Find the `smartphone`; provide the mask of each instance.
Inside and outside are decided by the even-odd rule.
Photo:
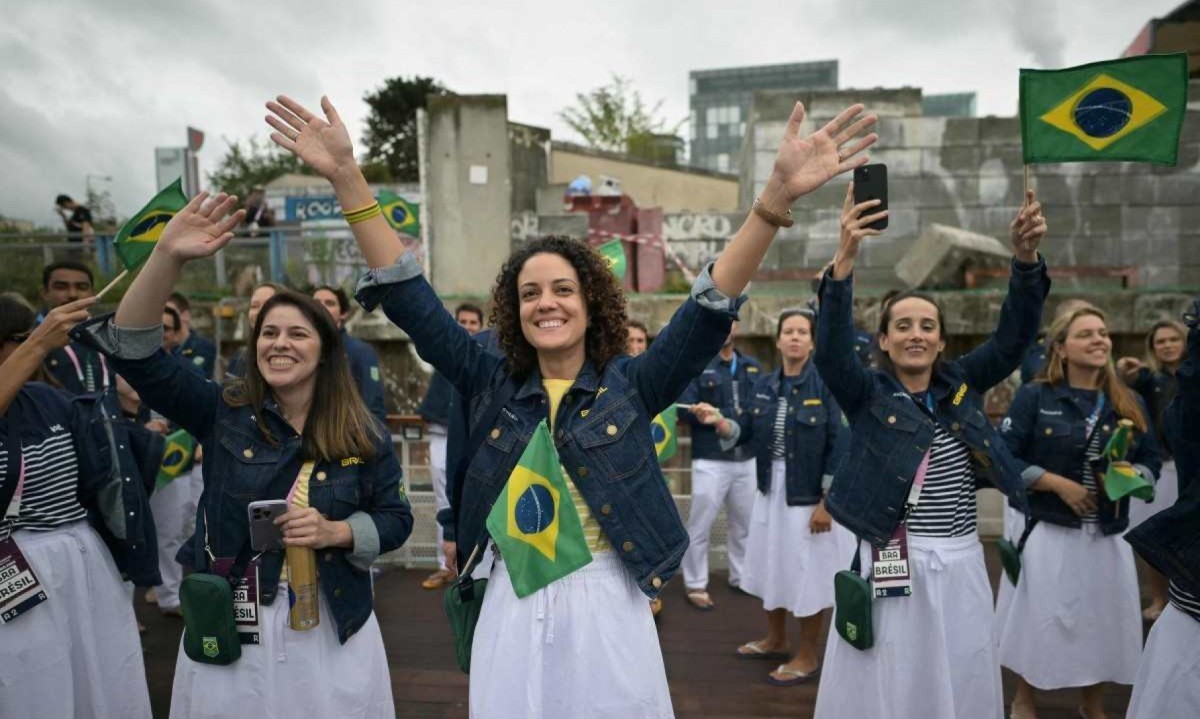
[[[853,177],[854,191],[854,203],[859,204],[871,200],[880,200],[880,204],[867,210],[866,214],[873,214],[888,209],[887,180],[887,169],[885,164],[870,164],[855,168]],[[888,227],[888,218],[885,217],[865,226],[872,229],[882,230]]]
[[[283,540],[280,528],[274,524],[274,520],[288,511],[288,502],[282,498],[273,500],[259,500],[251,502],[247,509],[252,550],[259,552],[283,549]]]

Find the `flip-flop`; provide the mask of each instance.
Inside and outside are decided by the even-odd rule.
[[[690,604],[697,609],[703,611],[711,611],[714,607],[714,603],[706,590],[689,590],[686,594],[687,599]]]
[[[745,643],[738,648],[735,653],[739,658],[748,659],[783,660],[787,660],[791,658],[790,653],[785,651],[769,651],[762,649],[762,640],[756,640]]]
[[[781,665],[772,673],[767,675],[767,682],[775,686],[792,686],[808,682],[816,678],[820,675],[821,669],[820,665],[811,672],[804,673],[789,669],[785,665]],[[787,679],[778,679],[773,674],[782,674],[792,678]]]

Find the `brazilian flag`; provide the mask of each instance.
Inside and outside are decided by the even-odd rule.
[[[191,468],[195,447],[194,438],[184,430],[178,430],[166,437],[164,453],[156,480],[155,489],[160,489]]]
[[[181,178],[177,180],[154,196],[150,202],[121,227],[114,241],[116,252],[127,271],[134,271],[144,263],[153,250],[165,226],[188,202],[181,185]]]
[[[620,237],[600,245],[596,248],[606,263],[613,275],[620,281],[624,279],[626,272],[626,258]]]
[[[1110,501],[1117,501],[1126,496],[1132,496],[1148,502],[1153,500],[1155,493],[1155,486],[1143,478],[1138,471],[1128,464],[1124,463],[1133,434],[1133,422],[1123,418],[1105,446],[1102,456],[1109,463],[1103,478],[1103,488]]]
[[[542,419],[486,519],[486,528],[499,548],[516,595],[523,598],[593,561],[572,499],[546,421]]]
[[[654,444],[659,463],[666,463],[677,451],[676,434],[677,414],[676,405],[671,404],[668,408],[654,418],[651,423],[651,437]]]
[[[1101,161],[1134,161],[1176,165],[1179,140],[1187,104],[1188,67],[1186,53],[1148,55],[1095,63],[1061,70],[1020,70],[1020,116],[1024,163]]]
[[[378,199],[383,215],[393,230],[414,237],[420,237],[420,222],[418,206],[387,190],[381,190]]]

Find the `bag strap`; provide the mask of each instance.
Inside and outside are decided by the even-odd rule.
[[[1037,524],[1039,520],[1027,516],[1026,521],[1026,525],[1016,547],[1018,555],[1022,553],[1029,536],[1033,529]]]
[[[861,571],[861,542],[856,536],[856,547],[855,554],[850,567],[851,571],[859,575]]]

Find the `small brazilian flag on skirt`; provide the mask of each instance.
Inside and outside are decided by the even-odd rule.
[[[487,517],[486,526],[491,537],[498,546],[516,595],[523,598],[593,561],[580,519],[573,503],[546,421],[542,419]]]
[[[655,447],[657,458],[660,463],[666,463],[677,451],[676,436],[677,412],[675,404],[671,404],[668,408],[654,418],[651,423],[651,437]]]
[[[1175,165],[1182,126],[1187,107],[1188,66],[1186,53],[1145,55],[1051,71],[1021,69],[1020,74],[1020,119],[1025,164],[1061,162],[1106,161],[1136,161]]]
[[[181,178],[177,180],[154,196],[151,201],[121,227],[114,240],[115,250],[126,270],[133,272],[146,261],[152,252],[166,224],[187,205],[188,200],[182,189]]]
[[[165,447],[163,456],[155,484],[155,490],[160,489],[191,468],[194,454],[195,444],[193,437],[184,430],[178,430],[166,437]]]

